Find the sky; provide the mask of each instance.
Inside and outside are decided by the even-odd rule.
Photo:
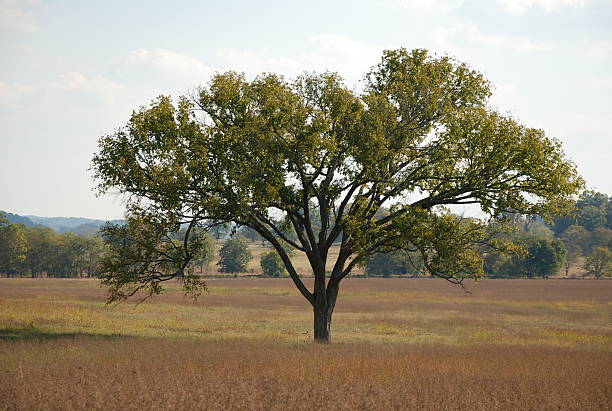
[[[612,0],[478,0],[244,1],[122,1],[0,0],[0,209],[23,215],[70,216],[110,219],[123,217],[123,203],[117,193],[96,197],[93,177],[89,169],[99,138],[114,131],[128,120],[131,112],[160,94],[180,96],[207,82],[214,73],[235,69],[251,77],[263,72],[276,72],[291,78],[303,72],[328,70],[340,73],[350,87],[359,88],[361,77],[379,60],[383,50],[397,48],[425,48],[434,53],[451,55],[483,73],[495,86],[491,106],[562,141],[567,156],[574,161],[589,188],[612,195]]]

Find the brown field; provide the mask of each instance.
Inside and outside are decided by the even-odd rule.
[[[174,283],[166,294],[139,305],[131,302],[113,306],[104,305],[104,292],[95,280],[0,279],[0,409],[437,409],[572,409],[583,410],[612,409],[612,280],[488,280],[468,285],[472,295],[439,279],[349,279],[344,282],[334,319],[333,344],[322,346],[310,342],[311,310],[287,279],[242,278],[209,280],[210,293],[193,302],[183,297]]]

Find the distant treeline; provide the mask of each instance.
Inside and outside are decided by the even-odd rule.
[[[50,277],[94,277],[96,265],[104,250],[104,243],[99,236],[88,237],[80,236],[72,232],[64,233],[56,233],[52,229],[41,226],[30,227],[22,224],[10,224],[0,215],[0,272],[9,277],[14,277],[27,275],[33,277],[45,276]]]
[[[81,236],[89,237],[97,234],[98,230],[108,221],[104,220],[78,217],[45,217],[29,215],[26,216],[0,211],[4,213],[9,223],[16,224],[22,224],[29,227],[42,226],[50,228],[59,233],[72,232]],[[120,223],[122,220],[112,220],[111,223]]]
[[[610,275],[612,266],[612,198],[604,194],[587,190],[576,202],[575,211],[571,216],[557,218],[550,225],[537,216],[524,216],[509,213],[501,217],[511,220],[515,228],[512,232],[503,233],[495,232],[492,220],[491,238],[509,240],[517,245],[515,253],[505,253],[482,249],[485,273],[490,277],[551,277],[562,271],[567,275],[572,268],[580,268],[581,273],[598,277]],[[11,215],[12,222],[0,211],[0,273],[10,277],[22,276],[73,277],[95,277],[98,263],[104,255],[106,247],[97,228],[80,235],[70,232],[61,233],[40,225],[29,225]],[[421,254],[417,251],[398,250],[386,253],[373,254],[365,263],[365,275],[406,275],[413,276],[426,275]],[[210,234],[218,239],[237,234],[252,241],[263,241],[254,230],[243,227],[233,227],[227,224],[218,226]],[[212,261],[215,248],[211,241],[206,241],[201,254],[194,259],[193,264],[202,274]],[[263,272],[282,276],[282,270],[272,270],[279,262],[266,252],[266,261],[262,261]],[[181,241],[182,230],[173,235],[174,241]],[[224,264],[231,266],[232,262],[224,260]],[[228,255],[239,254],[227,250]],[[222,263],[221,271],[226,271]],[[286,233],[289,238],[293,233]]]
[[[491,234],[498,239],[503,238],[511,241],[518,246],[515,253],[505,253],[494,251],[483,252],[484,270],[489,277],[549,277],[563,271],[568,275],[571,268],[580,268],[583,274],[598,277],[609,275],[612,267],[612,198],[604,194],[592,191],[585,191],[577,201],[574,212],[571,216],[557,218],[550,224],[546,224],[540,217],[508,214],[502,217],[510,219],[515,227],[513,232]],[[366,274],[385,276],[401,274],[416,276],[426,274],[419,252],[402,250],[383,254],[376,254],[370,257],[366,264]]]

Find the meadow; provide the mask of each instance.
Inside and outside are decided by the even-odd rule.
[[[96,280],[58,279],[0,279],[0,409],[483,409],[612,409],[612,280],[488,280],[467,284],[470,294],[442,280],[423,278],[349,278],[343,283],[334,318],[331,346],[311,343],[312,311],[288,279],[244,278],[208,279],[209,291],[195,302],[183,296],[177,283],[170,284],[166,293],[139,304],[135,301],[106,306],[105,293]]]

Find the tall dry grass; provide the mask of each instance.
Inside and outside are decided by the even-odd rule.
[[[0,409],[220,409],[268,410],[273,409],[378,409],[481,410],[504,409],[557,410],[561,409],[590,410],[609,409],[612,384],[610,366],[612,355],[607,352],[551,347],[508,347],[489,345],[462,347],[422,345],[338,344],[323,347],[310,344],[288,344],[242,340],[224,341],[206,341],[128,338],[65,338],[1,344]]]
[[[334,320],[334,344],[325,347],[312,344],[310,334],[312,311],[287,279],[214,279],[209,282],[211,292],[195,303],[182,297],[175,283],[165,295],[140,305],[130,302],[114,306],[104,305],[104,291],[92,280],[0,279],[0,409],[440,409],[610,409],[612,401],[612,281],[530,280],[491,280],[469,285],[471,296],[443,281],[427,279],[351,279],[344,282]]]

